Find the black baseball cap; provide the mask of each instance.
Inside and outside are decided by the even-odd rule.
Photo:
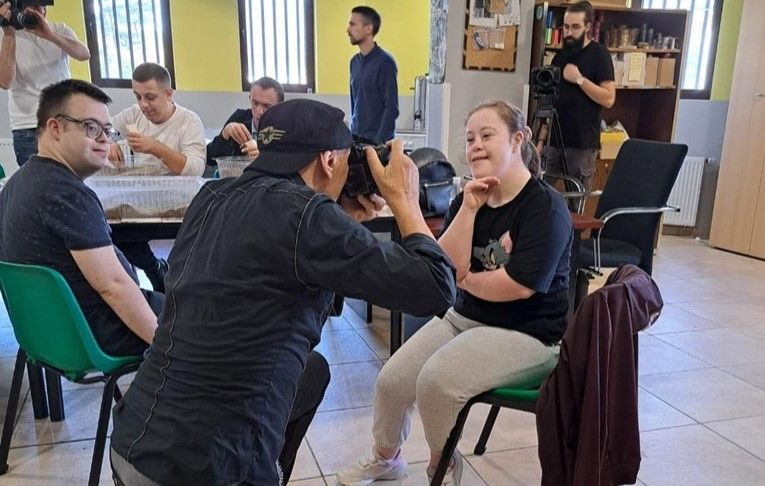
[[[250,166],[254,169],[273,174],[289,174],[296,173],[323,151],[350,148],[353,142],[351,133],[344,121],[344,112],[336,107],[314,100],[300,98],[286,101],[273,106],[261,116],[258,127],[257,143],[260,153]]]

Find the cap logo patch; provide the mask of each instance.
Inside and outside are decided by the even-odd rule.
[[[263,144],[266,145],[270,144],[272,141],[276,141],[281,140],[286,132],[285,130],[275,129],[272,125],[264,128],[258,132],[258,141]]]

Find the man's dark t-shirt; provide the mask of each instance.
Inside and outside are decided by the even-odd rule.
[[[563,70],[566,64],[571,63],[575,64],[585,78],[598,85],[606,81],[614,81],[614,71],[611,57],[607,49],[597,42],[591,42],[576,55],[571,55],[565,50],[558,52],[552,60],[552,65],[559,67],[561,71],[561,83],[559,100],[556,104],[565,148],[586,149],[600,149],[600,123],[602,116],[602,106],[593,101],[582,89],[578,84],[569,82],[562,78]]]
[[[530,298],[506,302],[490,302],[479,298],[462,289],[458,290],[454,311],[468,318],[489,325],[518,331],[532,336],[549,345],[560,340],[564,332],[568,308],[569,262],[573,234],[570,214],[563,199],[557,191],[538,178],[532,177],[513,200],[497,208],[483,206],[476,214],[472,244],[471,272],[489,271],[504,268],[512,280],[536,292]],[[448,227],[460,208],[463,197],[461,192],[453,202],[446,216],[444,228]],[[502,247],[508,236],[513,243],[509,256]]]
[[[70,251],[94,249],[112,245],[109,226],[98,197],[81,179],[65,166],[53,160],[34,155],[8,182],[0,194],[0,259],[10,262],[45,266],[60,272],[71,288],[101,348],[109,354],[120,355],[139,354],[148,346],[126,326],[87,281],[75,263]],[[119,261],[134,281],[138,284],[138,279],[122,253],[115,247]],[[147,293],[147,298],[156,312],[156,306]]]

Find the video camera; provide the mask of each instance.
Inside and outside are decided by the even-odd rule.
[[[531,92],[537,104],[538,109],[544,110],[551,109],[555,104],[558,98],[561,81],[561,71],[557,66],[547,65],[534,68],[531,71],[529,83]]]
[[[387,166],[390,155],[390,149],[384,144],[379,144],[371,140],[362,137],[354,136],[354,141],[351,147],[348,162],[349,169],[346,183],[342,191],[347,197],[354,198],[359,195],[369,195],[373,193],[379,194],[379,190],[377,187],[368,164],[365,151],[366,147],[372,147],[375,151],[383,166]]]
[[[0,17],[0,27],[6,27],[11,26],[17,30],[32,29],[37,26],[37,17],[24,11],[27,7],[38,6],[53,6],[54,0],[8,0],[0,4],[1,5],[7,3],[11,4],[11,19]]]

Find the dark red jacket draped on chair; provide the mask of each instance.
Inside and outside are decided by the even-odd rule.
[[[658,287],[648,274],[633,265],[626,265],[611,274],[603,288],[586,298],[570,323],[562,340],[559,363],[541,390],[536,409],[540,460],[542,467],[542,484],[551,486],[631,484],[635,482],[640,462],[640,448],[637,403],[637,366],[633,343],[633,335],[649,326],[658,316],[663,304]]]

